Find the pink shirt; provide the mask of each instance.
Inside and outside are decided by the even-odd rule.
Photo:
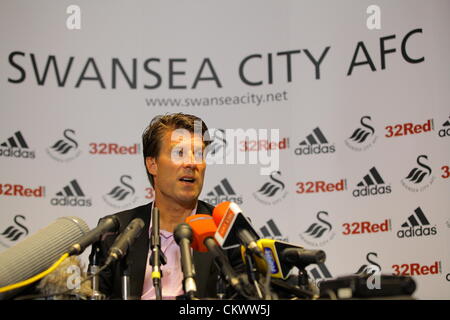
[[[160,230],[161,249],[165,255],[167,260],[166,265],[161,265],[162,275],[161,279],[162,295],[162,299],[167,300],[172,300],[176,298],[176,296],[181,295],[184,293],[182,284],[183,276],[181,265],[181,258],[180,249],[174,238],[173,233],[164,230]],[[156,296],[151,275],[152,271],[152,266],[148,263],[146,269],[141,300],[154,300]],[[149,250],[147,258],[147,263],[151,253],[151,248],[149,245]],[[196,208],[191,212],[195,215]],[[151,227],[149,231],[149,236],[151,236]]]

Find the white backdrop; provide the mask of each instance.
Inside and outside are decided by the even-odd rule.
[[[1,175],[0,180],[0,251],[8,248],[61,216],[74,215],[83,218],[92,228],[102,216],[151,201],[152,195],[143,164],[140,136],[154,115],[175,112],[191,113],[203,118],[211,129],[280,129],[276,141],[261,135],[248,141],[249,151],[243,151],[243,140],[236,141],[237,152],[255,153],[256,141],[270,140],[279,151],[280,168],[272,177],[260,174],[260,164],[212,165],[208,167],[201,199],[214,203],[229,199],[237,202],[262,234],[313,248],[321,248],[328,254],[325,266],[310,266],[310,276],[318,279],[355,273],[362,265],[375,264],[385,273],[412,274],[418,285],[415,297],[450,299],[449,234],[450,223],[449,178],[450,134],[449,129],[450,75],[449,52],[450,3],[446,1],[265,1],[138,1],[125,3],[118,1],[3,1],[0,5],[0,152]],[[80,9],[81,29],[70,30],[66,24],[74,15],[65,11],[72,4]],[[373,15],[365,10],[374,3],[380,10],[381,28],[371,30],[367,25]],[[218,133],[217,145],[232,153],[232,140]],[[361,136],[350,138],[358,128]]]

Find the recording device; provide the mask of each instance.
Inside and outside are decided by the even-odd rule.
[[[118,236],[113,244],[110,248],[108,253],[108,257],[106,260],[105,265],[108,265],[114,261],[122,259],[127,253],[127,252],[136,239],[139,237],[145,224],[143,220],[139,218],[135,218],[130,222],[122,233]]]
[[[228,249],[229,248],[237,247],[242,244],[251,252],[263,259],[263,254],[257,245],[257,241],[260,237],[249,222],[242,213],[242,211],[237,204],[229,201],[221,203],[214,208],[213,213],[213,219],[217,226],[217,231],[215,234],[215,238],[222,248]]]
[[[95,242],[99,240],[99,239],[104,233],[111,232],[118,232],[120,225],[118,219],[114,216],[108,216],[101,219],[98,224],[97,227],[91,230],[86,234],[78,240],[78,242],[72,245],[69,250],[69,255],[78,255],[82,253],[88,246]]]
[[[184,290],[187,296],[191,299],[195,296],[197,290],[196,285],[195,278],[195,271],[191,251],[191,245],[193,237],[193,232],[190,226],[186,223],[181,223],[175,228],[174,233],[174,238],[176,242],[180,247],[181,257],[181,263],[182,265]]]
[[[408,276],[400,276],[376,274],[357,274],[355,275],[344,276],[334,279],[326,280],[322,280],[319,287],[320,291],[320,297],[326,299],[332,298],[337,299],[364,298],[377,297],[410,296],[415,292],[416,284],[413,278]]]
[[[268,265],[272,278],[285,279],[288,277],[289,273],[294,266],[298,267],[300,270],[311,264],[323,263],[326,258],[325,252],[321,250],[307,250],[300,246],[277,240],[269,239],[260,239],[257,243],[260,250],[264,252],[265,261],[255,256],[255,261],[258,268],[261,272],[265,273]],[[242,255],[245,253],[245,249],[241,248]],[[245,257],[243,257],[243,258],[245,262]]]
[[[224,275],[228,283],[238,291],[242,291],[241,281],[229,262],[228,259],[220,246],[219,246],[214,239],[214,235],[217,229],[217,228],[212,216],[205,214],[195,214],[197,215],[192,215],[186,218],[186,223],[191,227],[193,234],[192,248],[197,251],[202,252],[210,252],[214,257],[216,263]]]
[[[72,244],[78,241],[89,232],[89,227],[80,217],[61,217],[46,227],[42,228],[34,234],[28,237],[14,246],[0,253],[0,287],[20,282],[34,276],[47,269],[52,265],[65,253],[66,253]],[[26,287],[6,292],[0,294],[0,299],[6,299],[15,295]]]

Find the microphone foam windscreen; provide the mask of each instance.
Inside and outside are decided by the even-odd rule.
[[[213,218],[216,225],[217,226],[219,226],[224,216],[229,209],[231,203],[230,201],[226,201],[217,205],[213,210]]]
[[[47,269],[53,264],[67,251],[70,246],[78,241],[83,235],[89,231],[88,225],[81,219],[77,217],[62,217],[10,248],[0,253],[0,287],[19,282],[27,279]],[[0,294],[0,299],[5,297]],[[8,295],[8,291],[4,295]]]
[[[205,214],[198,214],[187,217],[185,221],[191,228],[193,232],[193,238],[191,246],[194,250],[202,252],[207,252],[208,250],[204,244],[204,240],[208,237],[214,237],[217,227],[214,221],[212,216]]]

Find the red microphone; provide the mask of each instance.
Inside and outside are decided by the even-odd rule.
[[[263,254],[256,242],[260,238],[247,218],[242,213],[242,211],[236,203],[227,201],[221,203],[214,208],[213,213],[213,217],[214,221],[218,227],[214,236],[216,241],[221,245],[221,247],[226,249],[236,247],[242,244],[254,254],[263,257]]]
[[[204,252],[210,252],[214,257],[217,264],[220,268],[226,279],[237,291],[241,292],[242,290],[241,281],[229,262],[227,257],[220,246],[216,242],[214,238],[217,228],[212,216],[204,214],[195,214],[197,215],[192,215],[186,218],[185,222],[191,227],[193,233],[192,248],[197,251]]]
[[[203,214],[195,214],[197,215],[192,215],[186,218],[185,222],[190,226],[193,232],[193,238],[191,246],[194,250],[201,252],[206,252],[209,250],[205,244],[205,242],[211,243],[211,241],[206,239],[210,238],[215,242],[213,238],[215,233],[216,233],[217,227],[213,220],[213,218],[211,215]]]

